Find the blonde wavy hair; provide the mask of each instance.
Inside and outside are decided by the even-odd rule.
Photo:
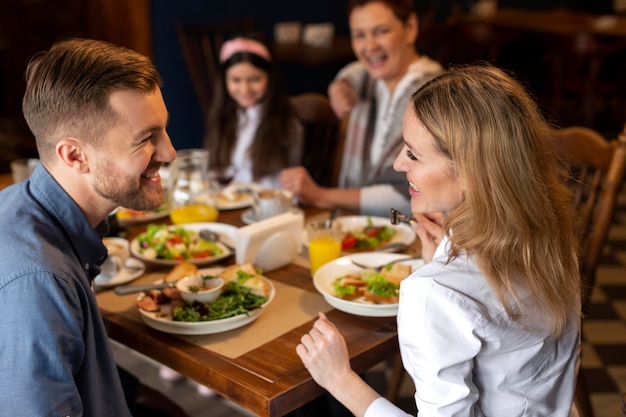
[[[556,337],[562,332],[568,320],[580,318],[580,278],[577,257],[577,239],[575,233],[575,216],[570,193],[563,181],[565,173],[555,153],[549,134],[549,127],[541,115],[534,101],[519,83],[499,69],[489,66],[466,66],[452,69],[424,86],[413,96],[412,106],[418,119],[432,135],[439,151],[450,158],[464,182],[465,188],[464,201],[449,213],[444,224],[444,231],[451,241],[453,258],[463,250],[474,256],[481,271],[512,319],[524,323],[540,320],[541,327],[547,329]]]

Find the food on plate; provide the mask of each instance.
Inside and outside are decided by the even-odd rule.
[[[218,199],[219,203],[223,203],[224,204],[228,203],[232,203],[248,199],[250,199],[250,194],[248,191],[232,190],[224,190],[218,194]]]
[[[119,207],[115,214],[118,220],[139,220],[143,219],[147,217],[152,217],[159,214],[166,212],[168,208],[166,204],[164,204],[155,210],[149,211],[134,210],[127,208],[123,207]]]
[[[175,282],[185,277],[195,275],[197,274],[198,268],[197,266],[188,262],[183,261],[172,268],[165,278],[165,282]]]
[[[254,310],[259,308],[268,301],[270,289],[268,285],[250,263],[243,265],[231,265],[213,276],[223,278],[225,283],[222,292],[215,301],[208,303],[195,302],[190,304],[185,302],[176,288],[169,288],[148,291],[138,299],[136,303],[139,308],[145,311],[159,313],[159,317],[168,318],[174,321],[193,322],[218,320],[243,314],[248,314]],[[182,278],[181,274],[185,273],[185,268],[191,271],[191,267],[177,265],[165,278],[169,281],[170,277]],[[214,277],[209,275],[203,275],[203,277]],[[168,308],[161,308],[167,304]]]
[[[335,296],[346,300],[357,301],[361,301],[378,304],[387,303],[397,303],[399,298],[399,292],[400,282],[407,277],[411,273],[412,269],[410,265],[398,263],[394,263],[385,267],[379,272],[368,269],[358,272],[344,275],[335,279],[332,284]]]
[[[239,265],[235,264],[225,268],[218,276],[222,277],[224,280],[226,285],[230,282],[236,282],[241,285],[250,289],[253,294],[264,297],[268,297],[270,289],[266,282],[250,263],[245,263],[247,264]]]
[[[368,218],[365,226],[359,227],[346,232],[342,239],[342,251],[357,251],[372,250],[387,242],[395,235],[396,231],[393,227],[387,225],[377,226],[374,225],[371,218]]]
[[[222,254],[223,250],[214,242],[202,239],[197,231],[185,229],[183,226],[171,226],[165,225],[149,224],[146,231],[137,237],[139,254],[148,259],[179,260],[181,261],[186,260],[207,258]]]

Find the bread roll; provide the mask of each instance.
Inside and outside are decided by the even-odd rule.
[[[258,296],[267,297],[269,294],[270,288],[263,278],[257,273],[252,264],[247,263],[242,265],[235,264],[227,267],[219,274],[224,280],[227,283],[233,281],[237,282],[238,272],[242,271],[247,274],[253,276],[243,282],[239,282],[240,285],[251,289],[251,293]]]
[[[192,276],[197,274],[198,270],[197,266],[193,264],[186,262],[182,262],[177,265],[166,275],[165,280],[167,282],[174,282],[188,276]]]

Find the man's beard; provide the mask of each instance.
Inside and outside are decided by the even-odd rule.
[[[110,161],[104,161],[98,165],[98,172],[94,189],[101,196],[111,201],[114,201],[117,205],[134,210],[154,210],[160,207],[164,203],[165,194],[162,187],[152,187],[148,190],[143,187],[140,178],[125,177],[123,173],[119,172]]]

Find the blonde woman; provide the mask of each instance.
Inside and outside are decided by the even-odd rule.
[[[399,341],[404,367],[415,382],[415,400],[420,416],[568,416],[573,398],[579,350],[580,302],[579,279],[572,207],[548,133],[548,128],[530,97],[518,83],[496,68],[480,66],[455,69],[427,84],[414,95],[403,119],[404,147],[393,165],[407,177],[412,210],[418,222],[417,233],[422,241],[425,264],[401,284],[398,324]],[[315,380],[357,416],[396,416],[405,414],[375,392],[350,369],[343,337],[322,313],[309,333],[303,336],[296,350]],[[435,212],[448,212],[445,219],[426,214]]]

